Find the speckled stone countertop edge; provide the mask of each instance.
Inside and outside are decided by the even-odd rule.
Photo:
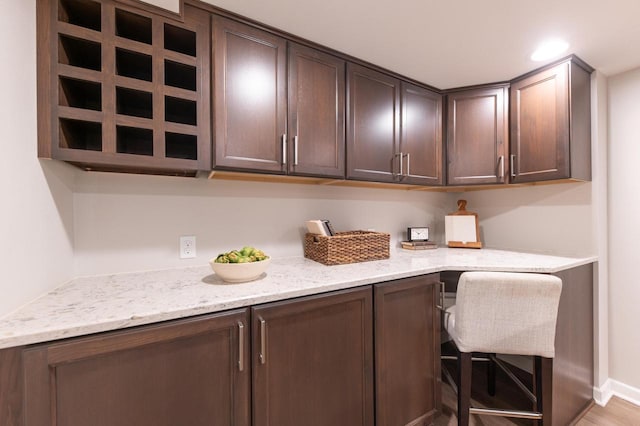
[[[255,305],[340,290],[443,271],[462,271],[485,270],[510,272],[555,273],[598,261],[596,257],[567,257],[489,249],[476,250],[439,248],[435,250],[415,251],[392,251],[390,259],[349,265],[325,266],[304,258],[274,259],[264,277],[251,283],[225,284],[206,266],[77,278],[55,289],[0,320],[0,349],[34,344],[172,320],[248,307]]]

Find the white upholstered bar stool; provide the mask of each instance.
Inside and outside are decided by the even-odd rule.
[[[458,403],[458,425],[468,426],[470,414],[491,415],[537,419],[542,426],[551,425],[552,374],[556,325],[562,282],[558,277],[542,274],[498,272],[465,272],[460,276],[456,296],[456,304],[445,311],[444,319],[445,327],[458,349],[457,359],[458,369],[456,380]],[[529,396],[535,404],[536,412],[475,408],[470,406],[471,380],[471,364],[473,352],[492,354],[530,355],[534,357],[534,381],[535,395],[512,375],[507,372]],[[493,357],[500,367],[504,369],[505,365]]]

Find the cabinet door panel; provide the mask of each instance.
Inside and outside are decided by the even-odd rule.
[[[289,163],[289,174],[302,174],[344,178],[345,139],[344,126],[345,96],[345,61],[321,52],[295,44],[290,44],[289,51]]]
[[[252,330],[254,354],[253,383],[254,426],[295,426],[303,424],[308,426],[343,425],[373,425],[372,295],[370,287],[331,294],[327,296],[315,296],[287,302],[281,302],[252,308]]]
[[[398,159],[396,155],[399,137],[399,121],[400,117],[399,104],[400,81],[372,70],[352,64],[348,64],[348,101],[349,115],[347,138],[347,177],[358,179],[386,182],[394,181],[399,170]]]
[[[243,370],[239,371],[240,353],[240,336],[243,343],[243,360],[248,360],[248,310],[243,310],[199,318],[78,339],[64,343],[56,343],[25,351],[25,399],[29,408],[25,414],[25,425],[91,425],[95,426],[130,425],[210,425],[214,418],[217,425],[249,425],[249,365],[244,361]],[[244,334],[239,331],[240,323],[244,328]]]
[[[435,274],[375,285],[375,343],[376,365],[376,426],[430,425],[435,414],[440,396],[439,386],[440,382],[440,314],[436,307],[438,290],[439,274]]]
[[[282,138],[286,131],[286,44],[285,40],[254,28],[218,17],[213,17],[215,40],[214,64],[215,76],[214,92],[215,102],[215,167],[261,170],[275,172],[283,172],[283,147]]]
[[[405,183],[428,185],[439,185],[443,184],[442,170],[442,96],[426,89],[402,82],[402,134],[400,150],[403,154],[405,163],[404,168],[406,175],[401,181]]]
[[[565,178],[570,177],[569,146],[569,99],[568,78],[569,63],[564,63],[558,66],[512,84],[511,95],[514,104],[512,110],[512,149],[514,168],[511,173],[513,183]]]
[[[502,183],[506,182],[507,167],[506,148],[507,128],[505,87],[478,89],[448,94],[447,151],[447,162],[448,166],[447,181],[448,185],[464,185]]]

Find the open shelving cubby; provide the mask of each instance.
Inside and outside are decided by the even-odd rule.
[[[143,172],[188,175],[211,168],[209,94],[209,14],[186,4],[182,16],[171,17],[157,14],[112,0],[46,0],[37,3],[39,22],[51,22],[49,26],[38,26],[39,97],[47,97],[45,102],[39,101],[39,156],[64,160],[88,169]]]

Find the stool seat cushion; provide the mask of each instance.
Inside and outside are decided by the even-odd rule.
[[[556,276],[541,274],[497,272],[466,272],[461,275],[458,286],[455,306],[446,310],[444,317],[445,327],[461,352],[478,352],[525,355],[536,355],[553,359],[555,352],[555,332],[562,281]]]

